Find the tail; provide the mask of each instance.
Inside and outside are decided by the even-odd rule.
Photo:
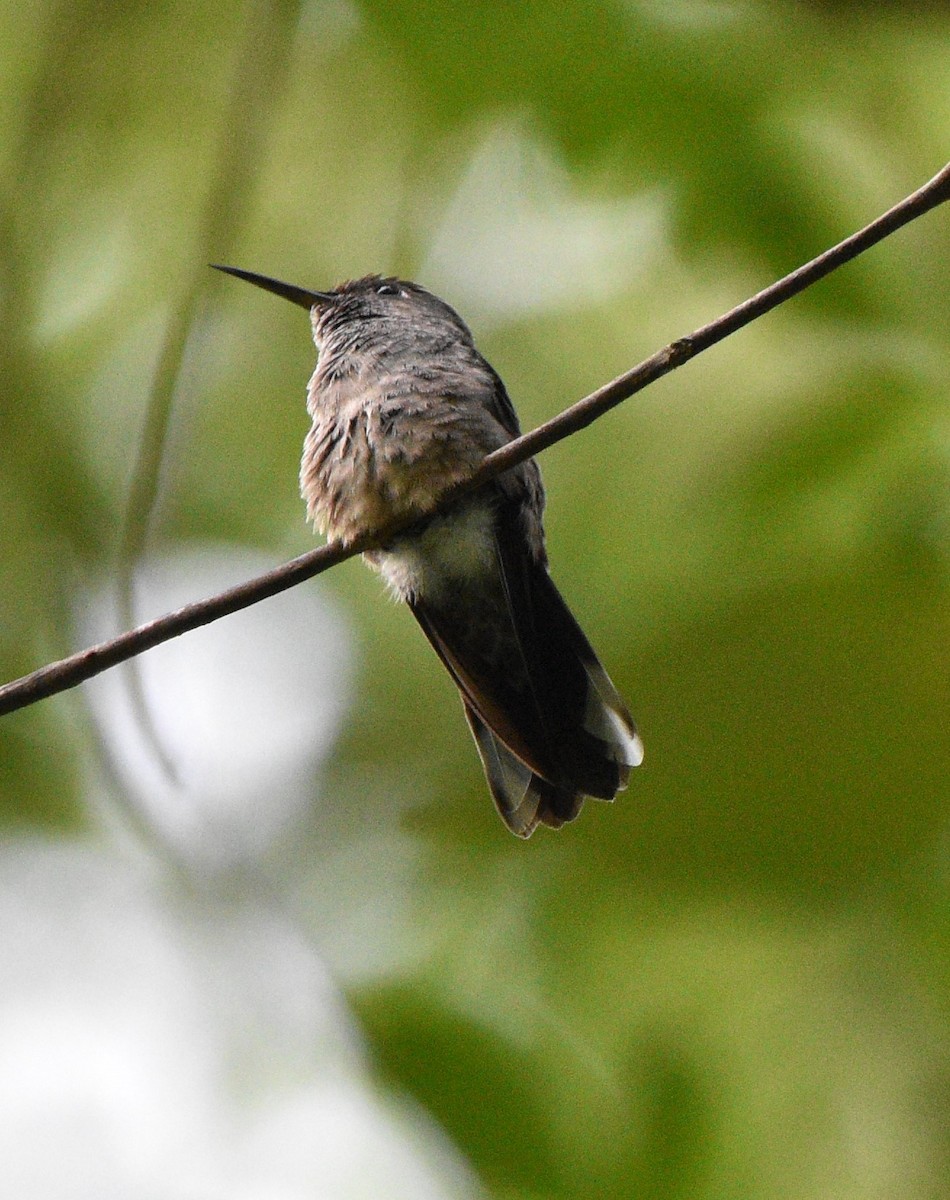
[[[457,684],[496,807],[511,832],[526,839],[540,823],[556,829],[579,814],[585,795],[609,801],[626,786],[631,768],[643,761],[642,745],[629,712],[550,577],[545,566],[531,559],[521,537],[506,537],[503,527],[495,537],[497,575],[455,595],[451,605],[420,598],[410,601],[412,611]]]

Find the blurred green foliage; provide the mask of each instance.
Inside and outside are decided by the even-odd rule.
[[[450,686],[406,615],[381,602],[375,582],[350,565],[327,581],[354,611],[365,652],[361,699],[334,764],[341,823],[408,831],[419,853],[404,966],[352,988],[383,1077],[430,1109],[497,1197],[929,1197],[946,1194],[948,1175],[948,800],[950,705],[950,223],[941,209],[544,457],[553,571],[639,718],[648,759],[616,806],[592,805],[563,833],[516,844],[495,819]],[[479,145],[505,123],[556,165],[578,204],[657,196],[664,222],[639,274],[601,294],[540,301],[472,325],[529,427],[877,215],[940,168],[950,140],[950,30],[940,6],[570,0],[561,4],[368,0],[364,3],[39,3],[0,13],[2,388],[0,392],[0,673],[8,679],[70,648],[70,613],[89,581],[113,575],[151,382],[177,313],[191,316],[167,422],[161,422],[158,506],[148,516],[151,545],[210,538],[297,552],[310,545],[294,483],[311,353],[301,316],[201,271],[206,261],[228,261],[318,287],[375,269],[422,277],[464,310],[465,295],[424,275],[433,239]],[[88,738],[77,698],[0,721],[0,814],[11,827],[81,819]]]

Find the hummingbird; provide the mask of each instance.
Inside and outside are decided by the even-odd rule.
[[[322,533],[343,543],[398,519],[418,518],[403,535],[363,555],[398,599],[405,601],[457,687],[498,813],[512,834],[527,839],[539,824],[556,829],[578,816],[585,797],[612,801],[643,757],[642,744],[627,708],[549,575],[542,520],[545,498],[537,462],[526,460],[432,516],[435,498],[472,475],[486,455],[521,434],[518,420],[503,381],[477,349],[469,328],[453,308],[418,283],[373,274],[324,291],[311,291],[232,266],[215,267],[308,309],[318,358],[306,395],[312,424],[304,443],[299,482],[309,518]]]

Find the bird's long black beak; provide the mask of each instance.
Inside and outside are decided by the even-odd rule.
[[[273,293],[309,310],[314,307],[329,303],[337,298],[335,293],[310,291],[296,286],[238,268],[216,264],[209,264],[215,269],[239,278]]]

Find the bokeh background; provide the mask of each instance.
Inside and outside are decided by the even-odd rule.
[[[0,722],[0,1191],[22,1199],[325,1200],[377,1197],[934,1200],[950,1190],[950,824],[950,286],[950,213],[939,210],[544,456],[552,570],[640,722],[647,760],[616,805],[590,803],[574,826],[518,843],[494,815],[453,688],[412,622],[358,562],[144,657],[138,664]],[[0,374],[0,666],[4,680],[311,547],[295,479],[313,351],[305,314],[205,267],[221,260],[318,288],[374,270],[419,279],[463,312],[530,427],[863,224],[934,174],[950,146],[950,24],[942,4],[622,0],[451,4],[422,0],[6,2],[0,11],[2,367]]]

